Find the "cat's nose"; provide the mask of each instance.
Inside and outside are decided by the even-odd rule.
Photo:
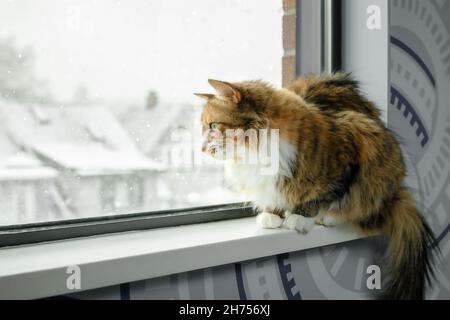
[[[201,151],[202,149],[203,154],[204,153],[207,151],[207,147],[204,145],[203,145]]]

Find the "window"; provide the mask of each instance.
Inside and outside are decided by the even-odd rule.
[[[222,166],[200,154],[201,133],[199,123],[200,101],[191,94],[195,91],[208,91],[207,78],[215,78],[234,81],[261,77],[277,86],[281,86],[282,31],[282,1],[235,0],[217,1],[200,0],[72,1],[47,0],[41,1],[26,0],[22,1],[1,1],[0,6],[0,148],[0,227],[91,218],[99,218],[233,203],[241,201],[224,186]]]

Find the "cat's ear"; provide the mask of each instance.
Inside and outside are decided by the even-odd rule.
[[[212,94],[195,93],[194,93],[194,95],[203,99],[207,101],[208,101],[213,98],[214,98],[214,95]]]
[[[208,81],[211,86],[215,89],[219,96],[230,100],[237,104],[241,101],[242,97],[241,94],[237,88],[235,88],[231,83],[210,79]]]

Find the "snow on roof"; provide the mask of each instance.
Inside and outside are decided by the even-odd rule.
[[[4,168],[0,167],[0,181],[27,181],[34,180],[53,179],[57,177],[58,173],[57,171],[51,168],[46,167],[24,168]]]
[[[0,99],[0,181],[17,181],[32,180],[51,179],[57,176],[57,171],[44,165],[42,162],[32,155],[25,153],[14,144],[7,129],[9,124],[6,116],[9,110],[6,107],[7,103]],[[11,108],[15,108],[17,105],[9,105],[9,101],[8,104]]]
[[[33,106],[23,106],[7,102],[0,101],[0,121],[4,123],[3,129],[7,135],[10,135],[17,144],[33,152],[41,158],[55,165],[66,168],[93,172],[143,170],[163,170],[162,165],[145,157],[139,150],[125,130],[110,111],[104,107],[39,107],[39,117],[37,117]],[[0,141],[2,135],[0,131]]]
[[[24,153],[19,152],[6,157],[0,157],[0,181],[21,180],[34,180],[49,179],[56,178],[57,174],[57,171],[51,168],[44,166],[39,160],[32,156]]]
[[[32,167],[36,167],[43,166],[43,165],[39,160],[32,156],[28,154],[26,154],[22,152],[16,152],[16,153],[9,155],[11,156],[4,157],[0,157],[0,168],[2,167],[15,168]]]
[[[34,143],[29,146],[38,154],[43,156],[47,160],[65,168],[83,171],[99,172],[102,171],[124,171],[147,170],[163,170],[162,166],[151,160],[146,158],[138,152],[125,152],[113,150],[109,150],[100,145],[91,143],[83,146],[79,145],[70,145],[62,143]]]

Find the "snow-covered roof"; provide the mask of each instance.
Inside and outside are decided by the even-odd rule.
[[[32,156],[16,150],[8,154],[3,152],[0,157],[0,181],[14,181],[33,180],[52,179],[57,177],[58,171],[46,166],[36,158]]]
[[[16,152],[12,153],[8,156],[4,157],[0,157],[0,167],[17,168],[31,167],[35,167],[42,166],[42,163],[36,158],[28,154],[24,153],[20,151],[14,151]]]
[[[18,145],[34,154],[39,158],[57,167],[86,172],[96,173],[113,172],[127,172],[137,170],[155,171],[163,169],[162,165],[145,157],[133,142],[129,135],[109,110],[104,107],[48,107],[22,106],[0,100],[0,116],[3,126],[4,136],[9,136]]]
[[[16,181],[33,180],[52,179],[57,176],[57,171],[51,168],[46,166],[34,156],[27,154],[18,148],[18,146],[14,144],[8,132],[7,128],[8,120],[5,115],[7,110],[4,102],[0,99],[0,181]]]
[[[0,167],[0,181],[25,181],[38,180],[40,181],[44,179],[53,179],[57,177],[58,173],[57,171],[51,168],[47,167],[23,168],[4,168]]]
[[[161,170],[164,168],[157,163],[144,157],[141,153],[132,151],[126,152],[108,149],[96,144],[88,144],[84,146],[59,143],[38,143],[30,144],[30,147],[38,154],[43,156],[50,162],[63,166],[68,169],[78,170],[86,172],[117,171],[157,170]]]

